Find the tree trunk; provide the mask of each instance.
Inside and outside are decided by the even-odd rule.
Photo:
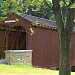
[[[56,20],[57,28],[60,38],[60,62],[59,71],[59,75],[71,75],[71,71],[70,68],[71,70],[70,65],[70,45],[71,33],[73,29],[74,23],[74,17],[75,9],[73,8],[69,8],[68,6],[68,8],[67,12],[68,10],[66,23],[64,23],[62,18],[62,14],[61,11],[62,13],[60,6],[60,0],[52,0],[53,6],[53,10]],[[71,0],[69,4],[69,6],[73,5],[75,2],[75,0]]]
[[[62,32],[59,36],[60,36],[60,65],[59,70],[60,68],[59,73],[59,75],[71,75],[70,61],[70,37],[71,39],[70,35],[71,36],[69,32],[63,31]]]

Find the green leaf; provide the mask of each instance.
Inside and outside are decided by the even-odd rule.
[[[73,3],[73,4],[68,7],[70,8],[75,8],[75,3]]]

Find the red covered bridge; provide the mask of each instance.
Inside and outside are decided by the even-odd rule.
[[[15,50],[13,49],[18,50],[24,50],[22,49],[27,50],[33,50],[32,58],[32,62],[33,66],[44,67],[46,68],[57,67],[59,66],[59,39],[58,34],[56,28],[56,22],[47,20],[42,18],[37,17],[25,14],[21,14],[19,15],[15,13],[10,13],[12,14],[9,14],[7,19],[5,20],[7,21],[1,21],[0,24],[0,57],[1,59],[4,58],[4,51],[9,49],[12,50],[10,49]],[[75,66],[75,45],[74,47],[75,43],[75,33],[73,30],[71,41],[71,66]]]

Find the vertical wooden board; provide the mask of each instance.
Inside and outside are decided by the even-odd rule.
[[[22,50],[23,48],[25,51],[26,47],[26,33],[24,32],[19,32],[18,41],[18,49]]]
[[[25,36],[26,38],[25,33],[21,32],[11,31],[10,32],[8,35],[8,49],[16,50],[17,49],[25,49]]]
[[[0,58],[4,58],[5,57],[4,52],[6,43],[5,45],[5,31],[0,30]]]
[[[18,38],[17,33],[16,31],[10,31],[8,34],[8,48],[9,50],[13,49],[11,50],[16,50],[17,36]]]
[[[56,63],[59,61],[59,57],[57,51],[58,53],[59,47],[58,48],[59,45],[59,41],[56,40],[58,40],[58,36],[55,30],[54,32],[51,30],[43,29],[38,27],[36,28],[35,29],[35,33],[31,36],[30,34],[28,38],[27,37],[28,41],[28,48],[33,50],[33,65],[36,66],[49,68],[54,66],[58,66],[59,63]],[[57,39],[56,37],[57,35]],[[58,45],[56,45],[57,43]],[[55,61],[56,60],[58,61]]]
[[[0,31],[0,47],[5,47],[5,31]]]
[[[53,40],[52,38],[53,42],[53,57],[54,55],[53,63],[54,65],[52,66],[57,67],[59,66],[59,40],[58,33],[55,31],[53,31]]]
[[[33,51],[33,65],[41,67],[49,67],[47,68],[54,67],[58,67],[59,65],[59,44],[60,44],[58,35],[57,31],[49,30],[40,28],[36,27],[38,28],[35,28],[35,33],[31,36],[30,34],[26,34],[28,35],[26,42],[27,40],[27,44],[25,45],[27,45],[27,49],[32,49]],[[75,33],[72,34],[71,45],[71,65],[74,66],[75,66],[75,45],[74,47],[75,43]]]
[[[71,43],[71,66],[75,66],[75,31],[73,34],[72,32]]]

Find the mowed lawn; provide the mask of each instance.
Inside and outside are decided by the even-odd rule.
[[[0,75],[58,75],[60,73],[58,71],[54,70],[45,69],[39,68],[35,68],[30,66],[20,65],[1,65],[0,63]],[[72,75],[75,75],[75,72],[72,72]]]

